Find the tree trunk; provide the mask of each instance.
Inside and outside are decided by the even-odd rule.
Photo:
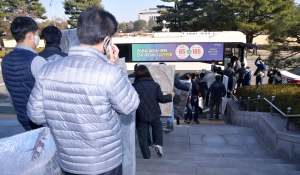
[[[252,32],[248,33],[246,35],[246,43],[252,43],[253,41],[254,36]]]

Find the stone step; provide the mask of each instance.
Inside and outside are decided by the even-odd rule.
[[[233,174],[242,175],[289,175],[289,172],[296,173],[300,173],[300,171],[295,171],[291,170],[287,171],[288,170],[286,169],[291,167],[287,167],[283,169],[281,167],[277,167],[277,165],[269,166],[266,165],[249,167],[239,167],[227,168],[214,166],[210,167],[201,166],[200,162],[197,167],[187,165],[181,166],[160,165],[160,164],[153,165],[137,164],[137,168],[136,175],[235,175]]]
[[[294,163],[290,160],[280,158],[282,157],[276,156],[272,156],[262,155],[254,157],[250,155],[240,155],[240,157],[219,157],[218,158],[216,154],[208,155],[193,155],[189,154],[184,156],[178,155],[166,155],[165,153],[163,157],[161,157],[157,156],[156,153],[151,151],[151,155],[152,155],[150,159],[143,159],[142,156],[137,153],[137,163],[145,163],[145,162],[149,164],[162,164],[172,162],[174,163],[188,161],[189,163],[196,162],[204,162],[208,164],[213,164],[217,162],[224,162],[225,164],[228,162],[232,163],[237,164],[241,162],[255,163],[270,164],[292,164]],[[223,156],[225,155],[219,154],[219,156]]]

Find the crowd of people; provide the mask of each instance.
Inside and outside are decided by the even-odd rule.
[[[164,95],[159,84],[154,81],[146,65],[136,65],[133,74],[128,75],[118,63],[119,48],[115,45],[109,42],[117,30],[117,22],[114,16],[108,12],[95,8],[89,8],[81,13],[78,19],[77,30],[80,45],[71,47],[69,53],[64,53],[59,46],[62,38],[62,32],[55,26],[48,26],[41,31],[45,42],[45,49],[39,53],[34,50],[38,45],[40,40],[37,23],[31,17],[17,17],[12,21],[10,29],[13,36],[17,43],[16,47],[2,59],[2,71],[4,82],[9,93],[19,121],[26,131],[36,129],[47,125],[53,134],[57,149],[60,166],[66,174],[99,174],[103,175],[114,174],[122,174],[122,137],[120,127],[120,114],[128,115],[136,111],[136,129],[140,147],[143,157],[148,160],[151,156],[150,146],[154,146],[158,156],[163,156],[163,127],[160,119],[161,111],[158,103],[171,103],[176,93],[172,91]],[[174,86],[181,90],[190,92],[186,105],[187,111],[183,121],[188,124],[192,123],[199,124],[198,116],[204,111],[199,106],[199,97],[201,97],[206,106],[210,108],[209,120],[219,119],[219,107],[224,97],[229,97],[237,83],[237,88],[250,85],[252,70],[236,57],[232,57],[231,61],[223,71],[213,60],[210,73],[200,73],[199,78],[195,73],[185,75],[184,80],[189,86],[181,82],[178,78],[174,76]],[[258,67],[254,73],[256,77],[256,85],[262,84],[266,69],[264,62],[259,55],[254,64]],[[276,68],[268,71],[269,83],[278,83],[282,81],[280,71]],[[228,85],[223,84],[223,76],[228,76]],[[151,135],[148,127],[152,128]],[[176,123],[179,125],[179,117]],[[215,116],[213,111],[215,107]]]

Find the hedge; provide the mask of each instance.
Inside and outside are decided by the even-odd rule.
[[[267,98],[270,102],[272,98],[272,96],[275,96],[274,105],[279,108],[282,112],[287,113],[287,108],[291,106],[291,114],[299,114],[300,116],[300,85],[296,84],[265,84],[267,85],[251,86],[247,86],[239,88],[238,89],[235,96],[238,98],[241,97],[242,100],[247,100],[249,96],[251,100],[252,99],[257,98],[258,95],[260,95],[260,98]],[[270,106],[263,100],[261,100],[260,103],[259,108],[259,112],[270,112]],[[250,111],[255,111],[256,109],[256,104],[250,103]],[[300,122],[300,118],[296,119],[293,119],[293,123],[299,126]],[[247,108],[247,104],[243,103],[242,102],[241,106],[246,109]],[[274,112],[278,112],[274,109],[273,110]]]
[[[0,59],[1,59],[7,54],[11,51],[13,50],[11,49],[7,49],[4,51],[0,51]],[[35,48],[36,52],[41,52],[44,48],[45,47],[41,47],[39,48]]]

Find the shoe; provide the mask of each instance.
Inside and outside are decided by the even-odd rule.
[[[195,124],[199,124],[201,122],[197,121],[194,121]]]
[[[190,124],[190,121],[186,120],[183,121],[187,124]]]
[[[213,120],[215,118],[210,117],[206,118],[209,120]]]
[[[157,155],[162,156],[163,154],[162,146],[158,145],[157,146],[156,144],[155,149],[157,153]]]
[[[219,117],[215,117],[215,120],[219,120]]]

